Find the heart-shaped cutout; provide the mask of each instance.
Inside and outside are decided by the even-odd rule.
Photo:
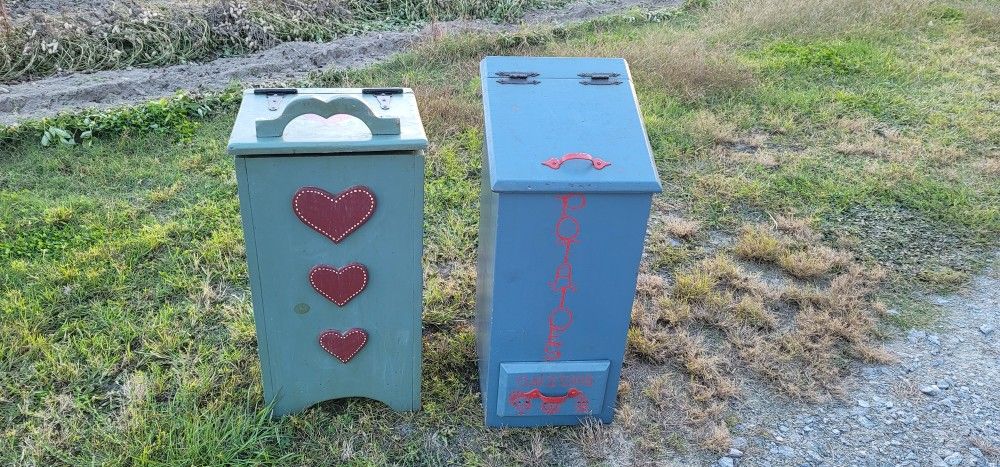
[[[322,348],[335,357],[343,363],[348,363],[365,345],[369,336],[365,330],[358,328],[353,328],[342,334],[338,331],[334,330],[328,330],[321,333],[319,337],[319,342]]]
[[[368,281],[368,272],[366,267],[359,263],[352,263],[340,269],[325,265],[314,266],[309,274],[309,281],[313,288],[322,295],[339,306],[342,307],[365,289]]]
[[[330,239],[335,243],[339,243],[369,220],[375,210],[376,202],[374,193],[365,186],[354,186],[336,195],[315,187],[302,187],[293,195],[292,206],[297,217],[307,225]]]

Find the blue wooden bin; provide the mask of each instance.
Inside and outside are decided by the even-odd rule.
[[[245,91],[229,144],[229,151],[234,154],[264,392],[276,415],[289,414],[328,399],[359,396],[380,400],[397,410],[417,410],[420,405],[423,170],[426,139],[413,94],[408,88],[383,89],[285,89]]]
[[[479,366],[486,423],[490,426],[529,426],[574,424],[589,416],[607,423],[612,420],[633,299],[652,196],[661,189],[626,63],[623,59],[590,58],[488,57],[480,64],[486,128],[486,158],[481,199],[478,260],[477,317]]]

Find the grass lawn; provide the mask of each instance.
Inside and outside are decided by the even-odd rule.
[[[809,399],[837,397],[854,361],[891,361],[879,343],[903,328],[932,325],[941,312],[921,299],[926,293],[959,289],[1000,244],[1000,8],[995,3],[950,1],[757,0],[690,7],[675,14],[631,14],[564,29],[446,38],[370,69],[315,76],[314,86],[403,85],[415,88],[431,142],[426,168],[423,410],[401,415],[366,399],[334,401],[277,421],[267,419],[261,388],[232,158],[224,150],[236,108],[228,101],[213,100],[214,115],[202,120],[155,109],[150,120],[116,120],[84,144],[40,146],[37,131],[67,119],[28,125],[0,140],[0,463],[8,465],[406,464],[639,463],[699,456],[728,447],[728,428],[739,420],[730,406],[749,381],[763,382],[778,392]],[[604,55],[628,58],[665,191],[655,199],[615,425],[523,430],[487,430],[482,426],[473,331],[477,205],[483,137],[477,64],[485,54]]]

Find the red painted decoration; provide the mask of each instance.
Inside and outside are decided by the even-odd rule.
[[[342,334],[338,331],[334,330],[327,330],[320,334],[319,338],[319,342],[322,348],[335,357],[343,363],[349,362],[365,345],[368,338],[368,334],[365,330],[358,328],[353,328]]]
[[[541,400],[541,411],[547,415],[552,415],[558,413],[563,403],[570,399],[576,399],[574,410],[581,414],[590,412],[589,402],[584,393],[576,388],[570,388],[564,396],[546,396],[537,388],[527,392],[519,391],[512,391],[508,397],[508,403],[521,415],[526,414],[530,409],[532,404],[532,400],[537,399]]]
[[[566,304],[567,292],[576,291],[576,285],[573,280],[573,269],[570,259],[571,245],[578,241],[580,230],[579,220],[570,215],[570,211],[583,209],[586,205],[586,197],[582,194],[568,194],[558,196],[562,205],[560,216],[555,225],[555,233],[556,239],[563,247],[563,257],[561,263],[556,266],[554,278],[549,284],[551,289],[560,294],[559,304],[549,312],[549,332],[544,348],[545,359],[549,361],[561,359],[561,342],[559,337],[568,330],[573,321],[573,313]]]
[[[303,187],[296,192],[292,201],[292,207],[297,217],[307,225],[337,243],[341,241],[364,224],[373,215],[376,205],[375,194],[365,186],[356,186],[346,190],[335,196],[319,188],[313,187]]]
[[[368,280],[368,272],[366,267],[359,263],[352,263],[340,269],[325,265],[316,266],[309,272],[309,281],[313,288],[322,295],[339,306],[342,307],[366,288]]]

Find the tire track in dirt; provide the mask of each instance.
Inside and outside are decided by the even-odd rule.
[[[328,42],[288,42],[264,51],[244,56],[221,58],[205,63],[185,64],[156,68],[113,70],[55,76],[8,86],[0,86],[0,125],[9,125],[21,120],[52,115],[59,112],[93,108],[99,109],[146,101],[171,95],[180,90],[219,90],[234,82],[253,83],[282,82],[302,78],[313,72],[332,69],[360,68],[385,60],[442,31],[447,34],[470,32],[505,32],[538,25],[557,25],[583,21],[633,8],[660,8],[677,6],[682,0],[617,0],[600,2],[576,0],[559,9],[531,11],[520,22],[500,24],[481,20],[457,20],[437,23],[433,29],[426,27],[418,31],[370,33],[339,38]]]

